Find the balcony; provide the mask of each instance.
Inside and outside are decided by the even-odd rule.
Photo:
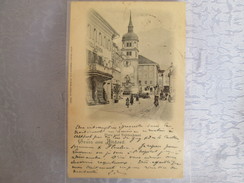
[[[97,71],[101,73],[104,73],[112,75],[112,70],[109,68],[101,65],[97,63],[89,63],[88,66],[88,72],[92,72]]]
[[[112,69],[104,65],[104,61],[103,61],[102,57],[93,52],[89,51],[88,50],[87,58],[88,70],[88,74],[92,76],[97,76],[101,78],[102,79],[109,80],[107,79],[112,79]]]

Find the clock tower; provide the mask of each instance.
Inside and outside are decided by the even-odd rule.
[[[138,44],[139,40],[138,37],[133,31],[134,26],[133,26],[132,22],[131,13],[130,14],[129,24],[128,27],[128,32],[122,36],[122,51],[124,56],[125,54],[126,58],[124,59],[123,68],[123,76],[122,80],[124,88],[124,93],[130,94],[133,93],[133,94],[138,93],[138,76],[137,72],[138,68],[138,53],[139,55]]]

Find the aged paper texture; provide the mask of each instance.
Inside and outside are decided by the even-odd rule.
[[[181,2],[71,2],[70,7],[69,37],[68,80],[68,156],[67,160],[69,177],[114,178],[183,178],[184,128],[184,81],[185,65],[184,61],[185,47],[185,4]]]

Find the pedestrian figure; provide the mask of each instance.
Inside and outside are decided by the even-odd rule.
[[[136,95],[136,101],[139,101],[139,95]]]
[[[168,98],[168,93],[165,93],[165,100],[169,99]]]
[[[126,103],[127,108],[129,108],[129,98],[127,96]]]
[[[158,96],[155,96],[154,101],[154,105],[157,107],[159,105]]]
[[[134,100],[133,95],[131,95],[130,100],[130,104],[133,105]]]
[[[164,96],[162,91],[161,89],[160,96],[160,100],[163,100]]]

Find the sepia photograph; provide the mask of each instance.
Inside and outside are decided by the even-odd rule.
[[[137,120],[141,119],[170,120],[172,116],[172,106],[175,100],[175,58],[173,55],[174,49],[174,38],[172,32],[164,25],[173,19],[170,14],[160,12],[160,9],[140,9],[136,8],[115,8],[111,9],[92,8],[88,10],[87,20],[86,49],[87,72],[86,77],[87,84],[86,95],[87,108],[90,115],[89,118],[94,120],[99,119],[112,119],[116,121],[123,119],[132,119]]]

